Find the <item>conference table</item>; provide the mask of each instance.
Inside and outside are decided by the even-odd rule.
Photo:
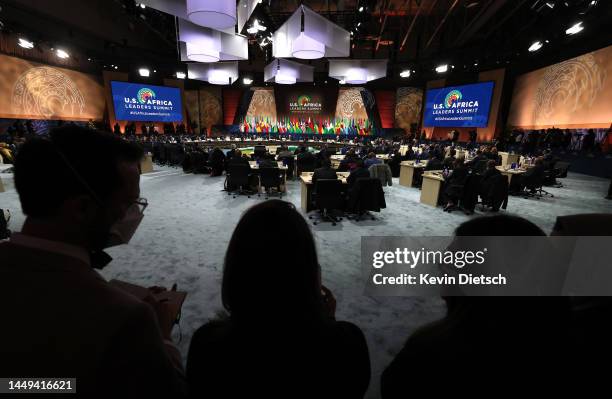
[[[340,163],[345,157],[345,155],[337,154],[330,156],[330,160],[334,169],[336,169],[338,168]]]
[[[286,192],[286,176],[288,168],[282,161],[277,161],[277,166],[279,170],[283,172],[283,181],[281,185],[281,190],[282,192]],[[258,172],[260,167],[259,168],[259,164],[255,161],[249,161],[249,163],[251,170]],[[258,192],[261,192],[261,183],[259,179],[258,188]]]
[[[306,213],[313,210],[312,197],[312,193],[314,189],[314,186],[312,182],[312,178],[313,172],[302,172],[300,176],[301,186],[301,209]],[[338,178],[343,184],[347,184],[347,178],[351,172],[336,172]]]
[[[501,157],[501,166],[512,165],[513,163],[518,164],[520,158],[519,154],[510,153],[506,152],[498,152],[498,153]]]
[[[507,166],[496,166],[496,169],[500,171],[504,175],[508,177],[508,186],[510,192],[517,191],[519,190],[519,183],[518,179],[513,179],[514,176],[518,176],[524,174],[526,171],[526,169],[522,169],[516,168],[517,169],[512,169]]]
[[[337,169],[341,161],[345,159],[345,155],[341,154],[335,154],[330,156],[330,160],[334,169]],[[376,154],[376,158],[379,159],[384,160],[382,161],[386,162],[390,159],[390,155],[388,154]]]
[[[153,171],[153,167],[152,156],[151,154],[145,154],[145,155],[141,161],[140,166],[141,170],[141,174],[149,173]]]
[[[414,177],[418,170],[423,169],[427,165],[427,161],[419,161],[419,163],[415,163],[415,161],[404,161],[400,163],[400,177],[399,184],[406,187],[412,187],[414,182]]]
[[[282,161],[277,161],[277,167],[282,170],[286,171],[288,169],[287,165],[286,167]],[[259,163],[258,165],[257,161],[249,161],[249,166],[250,164],[251,169],[259,169]]]
[[[420,202],[434,207],[437,207],[442,186],[445,180],[443,176],[442,171],[428,171],[423,173],[422,177],[423,179],[420,198]]]

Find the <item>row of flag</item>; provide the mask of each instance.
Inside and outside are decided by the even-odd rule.
[[[240,126],[240,132],[245,133],[266,133],[293,134],[348,135],[356,135],[365,136],[375,134],[374,128],[368,119],[337,119],[315,120],[310,117],[306,119],[291,118],[287,117],[280,120],[275,120],[268,117],[250,117],[246,116]]]

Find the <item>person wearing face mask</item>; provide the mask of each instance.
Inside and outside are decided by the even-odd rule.
[[[33,139],[23,145],[16,161],[14,173],[15,184],[26,219],[20,233],[14,233],[9,241],[0,244],[0,281],[4,282],[0,294],[0,311],[6,323],[0,331],[0,376],[61,377],[77,378],[77,392],[84,397],[113,397],[119,392],[130,397],[185,397],[185,387],[180,356],[170,339],[171,325],[163,305],[152,300],[144,302],[111,285],[95,270],[104,267],[111,259],[103,250],[111,246],[128,243],[143,217],[147,202],[139,194],[141,148],[111,135],[68,124],[51,132],[49,139]]]

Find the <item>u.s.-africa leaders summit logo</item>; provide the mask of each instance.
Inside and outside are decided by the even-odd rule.
[[[304,112],[319,111],[323,108],[321,102],[313,101],[311,96],[303,94],[297,97],[296,101],[290,101],[289,104],[290,111],[295,112]]]
[[[136,97],[124,97],[124,103],[127,104],[149,106],[159,106],[172,107],[173,105],[171,100],[160,99],[156,99],[157,95],[153,90],[149,88],[143,87],[136,92]]]
[[[475,99],[465,98],[461,91],[454,89],[449,91],[445,97],[443,103],[434,103],[432,114],[435,115],[448,115],[461,114],[478,113],[479,101]]]
[[[462,98],[462,93],[458,90],[452,90],[446,96],[444,104],[446,108],[451,108],[453,104],[459,102]]]
[[[156,96],[155,92],[151,89],[147,88],[142,88],[138,91],[137,95],[137,99],[141,104],[145,104],[150,100],[154,99]]]

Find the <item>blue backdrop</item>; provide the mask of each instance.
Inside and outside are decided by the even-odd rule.
[[[486,127],[488,124],[489,114],[493,90],[494,86],[494,82],[483,82],[474,84],[458,86],[453,86],[437,89],[431,89],[427,91],[426,96],[424,114],[424,127]]]
[[[181,93],[179,88],[112,81],[111,86],[116,119],[120,121],[170,122],[179,122],[183,120],[182,113]]]

